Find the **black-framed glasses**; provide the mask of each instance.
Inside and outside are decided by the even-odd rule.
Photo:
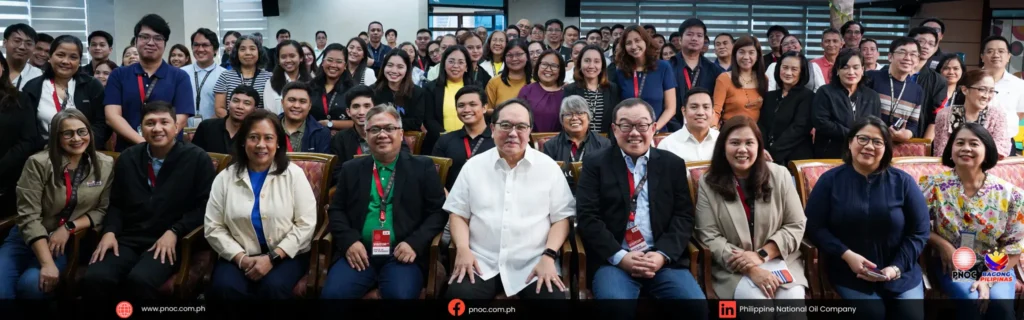
[[[968,88],[976,90],[983,93],[987,93],[991,95],[998,95],[999,93],[998,91],[993,88],[989,88],[981,87],[970,86]]]
[[[862,146],[866,146],[870,143],[877,148],[881,148],[885,146],[884,140],[876,138],[872,138],[868,136],[864,135],[856,135],[855,138],[858,144]]]
[[[633,129],[635,129],[640,132],[645,132],[649,130],[654,123],[649,123],[643,124],[645,123],[634,124],[628,123],[624,123],[612,124],[618,127],[620,131],[627,133],[631,133]]]
[[[511,122],[507,121],[504,121],[496,123],[499,130],[506,132],[510,132],[514,130],[520,132],[526,132],[532,128],[532,126],[528,124],[524,123],[519,123],[515,124]]]
[[[563,120],[569,120],[577,117],[580,119],[584,119],[589,114],[587,113],[578,112],[576,113],[570,113],[562,114],[561,116]]]
[[[367,129],[367,132],[371,134],[372,135],[377,135],[383,132],[387,134],[391,134],[403,128],[399,127],[388,125],[389,126],[382,127],[374,126]]]
[[[90,135],[90,131],[86,128],[80,128],[76,130],[69,130],[61,131],[60,133],[63,138],[67,140],[68,140],[72,139],[77,133],[77,136],[82,137],[86,137]]]

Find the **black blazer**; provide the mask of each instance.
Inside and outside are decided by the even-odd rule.
[[[340,131],[331,138],[329,150],[331,154],[335,155],[337,158],[333,172],[335,181],[341,173],[341,169],[343,164],[354,158],[357,153],[360,143],[363,139],[359,135],[355,128],[351,128]],[[402,151],[408,152],[412,152],[406,143],[402,143],[401,146]]]
[[[30,109],[23,105],[15,105],[6,110],[0,109],[0,216],[16,215],[16,186],[23,169],[25,163],[30,156],[44,147],[34,109]],[[12,98],[14,103],[21,103],[18,96]]]
[[[767,93],[764,99],[764,104],[760,111],[758,122],[767,149],[776,163],[786,167],[791,160],[800,160],[813,158],[813,150],[810,121],[811,113],[811,103],[814,97],[814,92],[803,85],[790,90],[789,94],[782,98],[782,89],[773,91]]]
[[[616,84],[609,82],[607,88],[602,88],[601,92],[604,104],[601,116],[602,120],[599,133],[611,133],[611,125],[613,121],[612,117],[612,113],[616,105],[621,101],[621,97],[619,88]],[[564,86],[564,97],[574,96],[579,96],[584,97],[584,85],[577,83],[574,83]],[[599,116],[595,112],[595,117]]]
[[[400,105],[396,103],[395,94],[389,87],[385,86],[382,90],[376,90],[373,99],[374,104],[390,103],[394,104],[401,114],[403,131],[420,131],[427,105],[429,99],[426,99],[426,90],[417,86],[413,86],[412,95],[404,104]]]
[[[421,150],[432,150],[440,135],[444,130],[443,117],[444,101],[444,97],[446,89],[446,83],[438,83],[439,79],[425,83],[424,88],[427,94],[423,97],[427,102],[424,114],[423,125],[427,131]],[[479,84],[472,82],[470,77],[464,75],[464,86],[475,85]]]
[[[99,150],[103,149],[107,140],[109,139],[111,130],[105,121],[104,87],[98,80],[84,73],[77,73],[74,77],[75,82],[74,104],[90,121],[93,132],[92,141]],[[41,92],[44,81],[50,81],[41,76],[27,82],[22,91],[23,105],[29,107],[36,115],[40,99],[53,99],[49,96],[41,98]]]
[[[576,189],[578,228],[588,255],[589,274],[599,267],[610,264],[607,260],[621,250],[629,213],[629,191],[626,164],[620,148],[611,146],[585,157]],[[665,253],[670,259],[665,266],[671,268],[687,268],[689,261],[685,251],[694,229],[695,218],[686,175],[676,173],[687,172],[685,160],[667,151],[651,148],[648,166],[648,187],[652,230],[655,245],[654,249]]]
[[[400,152],[396,165],[394,187],[392,191],[393,229],[394,245],[404,241],[411,246],[416,253],[416,262],[425,272],[429,261],[429,248],[434,237],[442,232],[448,220],[448,215],[442,208],[445,198],[440,179],[433,162],[428,158]],[[368,214],[374,161],[370,155],[348,161],[342,166],[335,194],[328,211],[330,231],[333,237],[336,251],[335,257],[342,258],[351,245],[362,239],[363,227]]]
[[[819,87],[812,101],[811,114],[811,120],[812,126],[816,131],[813,145],[815,157],[821,159],[837,159],[842,157],[847,148],[845,139],[852,125],[857,119],[869,116],[880,116],[881,107],[879,94],[870,88],[862,84],[858,87],[853,96],[849,96],[848,91],[839,84],[833,83]],[[856,105],[856,113],[852,110],[851,105]]]

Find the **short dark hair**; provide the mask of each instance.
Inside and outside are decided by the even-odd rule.
[[[394,29],[387,29],[389,30],[385,31],[385,36],[392,33],[397,37],[397,31]]]
[[[527,100],[519,98],[514,98],[498,104],[494,109],[492,115],[492,123],[496,124],[500,118],[500,113],[507,107],[514,104],[518,104],[522,106],[527,110],[529,117],[529,123],[532,127],[534,124],[534,120],[532,108]]]
[[[275,35],[275,38],[279,37],[284,34],[287,34],[290,38],[290,34],[291,35],[289,30],[282,28],[277,31]]]
[[[863,37],[861,41],[858,45],[858,48],[866,43],[870,42],[875,44],[877,48],[878,42],[873,38]]]
[[[669,38],[670,42],[671,40],[672,39],[681,37],[681,33],[677,31],[675,32],[670,33]]]
[[[655,34],[652,38],[652,39],[657,38],[661,38],[663,41],[666,40],[664,36],[661,34]]]
[[[861,34],[865,34],[866,30],[864,26],[861,22],[854,20],[850,20],[845,23],[841,26],[840,31],[842,35],[845,35],[846,33],[852,25],[856,25],[860,27]]]
[[[830,27],[822,31],[821,36],[823,39],[826,35],[831,34],[835,34],[839,36],[842,40],[843,35],[840,31],[834,28]]]
[[[907,45],[912,44],[916,46],[920,52],[920,45],[914,38],[910,37],[899,37],[891,42],[888,50],[889,54],[893,54],[897,48]]]
[[[938,41],[938,32],[934,28],[926,27],[914,27],[909,30],[907,37],[914,38],[919,35],[924,34],[932,35]]]
[[[648,29],[652,29],[656,31],[656,27],[652,24],[647,24],[643,26],[643,29],[647,30]]]
[[[783,33],[783,37],[790,35],[788,29],[782,26],[778,25],[774,25],[770,27],[769,27],[766,33],[766,36],[769,37],[774,32],[781,32]]]
[[[345,107],[348,108],[356,98],[363,97],[367,97],[372,100],[374,96],[374,92],[369,86],[363,85],[358,85],[348,90],[345,94]]]
[[[474,85],[469,85],[463,87],[457,91],[455,95],[455,99],[456,103],[463,95],[470,94],[477,94],[481,101],[483,105],[488,105],[488,98],[485,91],[481,87]]]
[[[211,30],[207,28],[200,28],[192,34],[190,38],[193,46],[195,45],[195,39],[197,35],[201,35],[208,39],[213,47],[213,51],[215,52],[219,50],[220,44],[217,37],[216,33]]]
[[[236,41],[240,38],[242,37],[241,33],[237,31],[227,31],[221,39],[222,39],[222,42],[226,42],[226,38],[229,36],[234,36],[236,39]]]
[[[245,95],[254,99],[254,106],[259,106],[261,102],[261,97],[258,91],[254,88],[245,84],[241,84],[234,88],[231,96],[233,97],[240,94]],[[230,101],[227,102],[230,103]]]
[[[954,168],[955,164],[952,158],[953,154],[952,149],[958,134],[965,129],[975,134],[981,142],[985,149],[984,159],[981,166],[983,172],[993,168],[997,163],[999,159],[998,150],[994,139],[986,128],[982,124],[968,122],[962,124],[958,127],[954,128],[950,134],[949,140],[944,149],[941,159],[942,164],[947,167]]]
[[[613,32],[616,29],[625,29],[625,26],[621,24],[616,24],[612,26],[611,29]]]
[[[706,35],[707,33],[707,28],[705,23],[701,19],[697,18],[688,18],[682,23],[678,29],[678,31],[681,35],[684,34],[687,29],[694,27],[700,27]]]
[[[380,25],[383,29],[383,24],[381,22],[377,21],[372,21],[368,24],[367,28],[367,32],[374,24]]]
[[[602,35],[601,31],[598,29],[594,29],[587,32],[586,37],[589,37],[589,35],[594,34]]]
[[[169,113],[173,120],[176,116],[174,107],[168,102],[160,100],[145,103],[141,111],[140,119],[143,119],[147,115],[155,113]]]
[[[571,25],[564,28],[563,32],[572,29],[577,31],[578,34],[580,31],[580,30],[577,26],[573,25]]]
[[[36,43],[51,43],[54,41],[54,37],[46,33],[37,33]]]
[[[416,32],[417,35],[421,33],[425,33],[432,34],[431,30],[424,28],[420,29]]]
[[[143,26],[150,28],[155,32],[164,37],[165,41],[169,40],[171,32],[170,27],[164,18],[156,14],[147,14],[140,19],[135,26],[133,35],[136,36],[140,33]]]
[[[89,34],[87,40],[86,38],[86,43],[91,43],[91,40],[96,37],[101,37],[106,41],[108,46],[113,46],[113,36],[109,33],[100,29]]]
[[[323,34],[325,37],[326,39],[327,35],[326,32],[322,30],[319,30],[315,32],[315,37],[321,34]]]
[[[368,38],[368,33],[364,31],[365,32],[360,32],[357,37],[360,36],[367,36]]]
[[[1008,40],[1004,37],[997,35],[993,35],[984,39],[981,44],[981,48],[980,52],[984,52],[986,47],[987,47],[988,43],[995,41],[1000,41],[1006,44],[1006,45],[1008,49],[1010,48],[1010,44]]]
[[[611,121],[613,123],[617,122],[618,118],[617,116],[620,109],[628,108],[637,106],[641,106],[645,107],[650,114],[652,120],[657,121],[653,107],[649,103],[642,99],[638,98],[630,98],[622,101],[613,108]]]
[[[848,65],[850,60],[854,57],[859,58],[862,64],[864,60],[863,54],[858,50],[841,50],[835,61],[835,62],[829,76],[831,79],[830,84],[841,85],[841,81],[838,73],[840,70]],[[860,83],[857,85],[863,84],[866,79],[862,76]]]
[[[563,58],[561,54],[557,51],[553,49],[549,49],[540,54],[537,60],[537,64],[533,66],[533,80],[536,82],[540,82],[540,75],[541,61],[547,56],[551,55],[555,56],[558,61],[559,65],[558,71],[558,75],[556,79],[556,84],[560,87],[564,86],[564,82],[566,71],[566,62]]]
[[[790,57],[794,57],[799,59],[801,68],[797,83],[793,86],[797,88],[805,86],[810,81],[810,70],[808,61],[802,53],[795,51],[790,51],[783,54],[779,60],[779,64],[776,66],[773,77],[780,90],[783,86],[783,82],[781,78],[781,62]]]
[[[30,26],[23,23],[19,23],[6,27],[3,36],[5,40],[9,39],[13,34],[17,32],[21,32],[34,41],[37,39],[37,34],[35,30]]]
[[[564,25],[562,21],[558,19],[550,19],[546,21],[544,25],[545,28],[551,25],[556,23],[558,24],[560,29],[564,29]]]
[[[705,88],[699,86],[688,89],[686,93],[682,102],[682,108],[685,109],[685,107],[688,103],[689,99],[693,96],[700,94],[705,94],[709,96],[709,97],[713,97],[712,92]]]
[[[293,81],[284,85],[281,91],[281,96],[283,97],[287,95],[290,91],[295,90],[300,90],[304,91],[312,98],[311,90],[310,86],[306,82],[302,81]]]
[[[919,27],[924,27],[926,23],[933,22],[939,25],[940,28],[939,32],[944,33],[945,33],[946,27],[944,22],[940,18],[934,17],[930,17],[920,22]]]
[[[599,28],[599,32],[600,31],[608,30],[611,31],[611,28],[607,26],[603,26]]]
[[[881,133],[885,146],[884,152],[877,171],[881,171],[886,169],[890,166],[893,155],[893,144],[891,135],[888,129],[888,125],[876,116],[872,115],[856,120],[847,135],[845,140],[847,145],[846,149],[843,153],[842,159],[845,164],[852,165],[852,157],[848,146],[856,137],[859,131],[868,126],[875,126]]]
[[[277,169],[270,174],[279,175],[287,170],[289,165],[289,158],[286,152],[288,143],[286,139],[287,135],[279,118],[268,110],[259,108],[255,110],[244,118],[237,133],[232,139],[232,164],[236,164],[236,175],[240,175],[246,172],[249,160],[245,148],[249,133],[257,122],[266,121],[272,125],[277,136],[277,146],[273,162]]]

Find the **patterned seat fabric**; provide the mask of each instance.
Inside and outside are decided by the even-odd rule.
[[[940,173],[949,170],[949,168],[944,166],[940,163],[936,162],[932,162],[928,163],[894,163],[893,166],[906,172],[914,178],[914,181],[919,181],[924,177]]]
[[[301,168],[302,168],[305,175],[311,186],[313,193],[317,198],[318,203],[322,201],[320,198],[323,188],[322,181],[323,173],[325,169],[326,162],[307,160],[293,160],[292,162]]]
[[[1009,182],[1018,187],[1024,189],[1024,163],[1002,163],[1002,162],[986,172],[1001,178],[1006,181]]]
[[[928,155],[927,148],[928,150],[928,145],[924,143],[916,142],[908,142],[906,143],[896,144],[893,149],[893,157],[909,157],[913,156],[922,157]]]
[[[198,283],[209,270],[212,270],[213,262],[215,258],[212,250],[199,250],[192,253],[190,264],[183,288],[197,288]],[[166,297],[175,297],[174,281],[178,276],[176,271],[159,289],[159,293]]]
[[[823,165],[808,166],[801,168],[804,176],[804,186],[806,194],[809,196],[814,186],[822,175],[829,170],[839,165],[831,164],[821,164]]]
[[[416,135],[405,135],[403,139],[405,143],[408,147],[413,153],[414,154],[418,154],[422,151],[420,150],[416,150],[417,144],[420,139],[420,136]]]

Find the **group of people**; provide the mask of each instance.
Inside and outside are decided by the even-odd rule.
[[[133,45],[139,62],[109,67],[110,34],[96,30],[87,40],[92,61],[82,68],[83,42],[72,36],[42,37],[24,23],[5,28],[0,87],[0,210],[16,213],[17,226],[0,246],[0,299],[52,297],[69,262],[66,246],[77,230],[92,229],[100,235],[93,253],[84,253],[81,297],[156,299],[161,285],[176,271],[182,237],[201,229],[217,257],[206,299],[287,299],[310,267],[309,251],[317,224],[327,224],[338,260],[328,262],[322,299],[358,299],[376,287],[384,299],[416,299],[426,283],[431,240],[439,234],[455,248],[446,297],[489,300],[500,294],[528,299],[568,299],[569,283],[562,282],[559,249],[574,230],[588,253],[587,276],[595,298],[634,300],[642,296],[683,301],[688,314],[707,318],[705,295],[689,267],[687,244],[694,238],[711,249],[713,292],[722,299],[803,300],[809,287],[800,247],[805,238],[818,248],[827,267],[823,270],[841,297],[855,300],[924,298],[920,258],[926,242],[938,250],[927,266],[942,279],[939,288],[962,303],[961,317],[1012,315],[1015,284],[952,280],[952,254],[957,247],[1007,254],[1012,270],[1024,245],[1024,191],[987,172],[1000,158],[1014,154],[1017,111],[1024,111],[1024,81],[1006,72],[1009,43],[997,35],[982,41],[983,70],[966,71],[962,59],[936,51],[944,26],[932,18],[889,45],[889,66],[877,65],[877,44],[857,21],[821,33],[825,57],[807,60],[798,39],[777,25],[768,31],[772,52],[764,55],[755,36],[716,35],[714,62],[701,56],[710,40],[701,19],[687,18],[667,42],[651,28],[618,25],[588,32],[581,44],[579,28],[554,19],[536,27],[524,20],[504,31],[466,30],[431,41],[430,30],[419,30],[415,42],[395,45],[398,35],[378,22],[369,23],[366,37],[328,45],[326,31],[316,32],[316,46],[295,42],[287,30],[278,31],[276,48],[264,48],[262,36],[228,32],[222,37],[203,27],[191,35],[191,48],[171,49],[171,64],[162,59],[171,28],[155,13],[135,24]],[[920,137],[931,138],[948,171],[919,181],[891,165],[894,145]],[[289,161],[288,152],[330,153],[336,157],[327,221],[318,221],[316,197],[301,167]],[[786,165],[792,160],[842,157],[844,164],[823,174],[807,199],[806,214]],[[922,319],[924,309],[905,304],[866,304],[862,316]],[[414,154],[404,138],[407,131],[424,132],[423,153],[453,160],[445,182],[431,160]],[[691,198],[687,161],[711,161]],[[634,318],[634,309],[612,303],[605,312],[618,318]],[[531,132],[559,132],[542,146],[531,146]],[[232,155],[230,166],[218,172],[209,153]],[[578,178],[565,180],[566,164],[583,162]],[[33,50],[48,39],[46,60]],[[972,303],[986,299],[996,300],[980,309]],[[656,147],[653,136],[670,132]],[[98,150],[119,152],[116,160]],[[222,64],[214,60],[223,43]]]

